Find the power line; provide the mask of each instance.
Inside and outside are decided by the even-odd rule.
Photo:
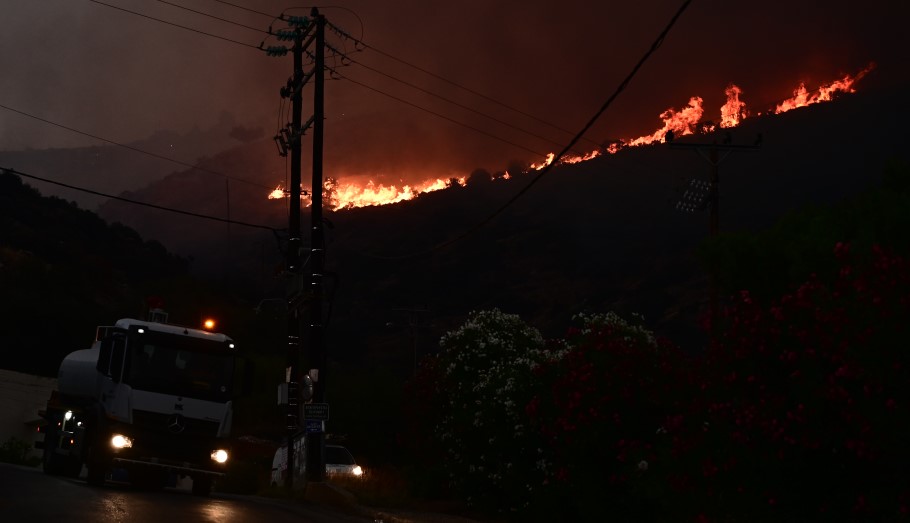
[[[442,100],[455,106],[477,114],[493,121],[524,133],[535,138],[557,145],[562,145],[560,143],[512,124],[470,107],[430,91],[405,80],[403,80],[392,75],[355,60],[346,54],[327,45],[329,49],[338,54],[345,60],[381,75],[419,91]]]
[[[20,176],[71,189],[128,203],[189,216],[232,224],[278,232],[282,230],[273,227],[211,216],[148,203],[108,194],[81,187],[68,184],[29,174],[9,168],[0,167],[3,172],[10,173]]]
[[[412,63],[381,50],[359,39],[354,38],[342,29],[330,22],[327,24],[338,34],[343,37],[351,40],[365,48],[392,59],[400,63],[440,80],[516,113],[524,116],[555,129],[571,135],[572,131],[552,123],[520,109],[514,107],[492,97],[470,88]],[[596,141],[585,139],[591,143],[597,144]]]
[[[2,104],[0,104],[0,108],[40,121],[47,124],[51,125],[79,134],[139,153],[187,167],[191,169],[217,175],[232,180],[271,190],[272,187],[241,178],[236,177],[188,163],[172,158],[141,149],[67,126]]]
[[[363,41],[363,39],[354,37],[336,25],[327,21],[327,26],[340,36],[364,47],[437,79],[459,88],[467,92],[507,109],[555,129],[571,135],[572,131],[547,121],[520,109],[514,107],[494,98],[430,71],[424,68],[379,49]],[[274,19],[274,15],[224,0],[213,0],[219,3]],[[343,9],[352,13],[360,21],[362,30],[362,22],[356,12],[340,6],[328,6],[334,8]],[[593,145],[601,145],[591,139],[583,138]],[[357,62],[362,66],[367,67],[363,63]]]
[[[336,71],[332,70],[332,73],[338,77],[392,99],[423,111],[476,132],[513,146],[541,157],[547,155],[493,134],[478,128],[426,108],[358,81],[346,76],[342,75]]]
[[[262,15],[266,17],[276,18],[274,15],[260,11],[240,5],[223,0],[214,0],[214,1],[239,9],[253,13]]]
[[[269,34],[269,32],[260,28],[250,26],[205,12],[197,10],[184,6],[165,0],[157,0],[158,2],[196,14],[207,17],[227,23],[254,31],[261,33]]]
[[[646,52],[612,94],[586,124],[551,162],[539,171],[538,175],[516,194],[483,220],[457,237],[443,242],[422,252],[404,256],[393,257],[371,256],[378,259],[395,260],[409,259],[439,250],[466,238],[494,219],[503,212],[543,178],[592,126],[627,86],[638,71],[650,57],[662,44],[666,36],[689,5],[692,0],[685,0],[679,9],[656,39],[650,48]]]
[[[90,2],[128,13],[161,23],[197,33],[203,35],[207,36],[253,49],[260,50],[260,47],[250,44],[204,31],[165,20],[110,4],[96,0],[87,0]]]

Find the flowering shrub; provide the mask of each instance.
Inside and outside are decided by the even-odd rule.
[[[786,517],[847,521],[891,520],[910,517],[910,492],[906,478],[910,455],[905,436],[910,433],[910,354],[907,350],[910,313],[910,276],[906,260],[874,246],[870,255],[857,256],[846,243],[834,247],[840,270],[832,283],[814,277],[767,307],[758,304],[744,291],[724,313],[719,337],[711,347],[704,369],[703,396],[691,406],[712,420],[709,433],[688,432],[681,440],[706,465],[700,476],[689,484],[695,494],[737,501],[723,511],[747,512],[771,519]],[[701,500],[704,506],[718,506],[707,497]]]
[[[471,505],[513,512],[524,509],[543,481],[545,463],[538,434],[529,429],[525,406],[538,388],[532,370],[542,363],[560,355],[547,349],[538,331],[524,324],[519,317],[495,310],[473,312],[460,328],[443,336],[440,342],[441,352],[421,370],[424,393],[431,397],[436,411],[433,415],[433,440],[438,443],[442,461],[452,486]]]
[[[528,405],[529,414],[545,438],[556,465],[552,471],[551,480],[566,487],[574,499],[569,517],[573,519],[599,520],[607,506],[614,516],[627,515],[647,518],[662,500],[664,487],[660,478],[666,475],[667,452],[657,444],[665,431],[661,426],[680,411],[685,398],[678,390],[687,381],[680,373],[682,355],[666,342],[656,340],[653,333],[612,313],[598,315],[580,314],[574,320],[580,325],[569,330],[566,343],[569,353],[539,370],[545,387]]]
[[[601,521],[607,511],[616,520],[679,521],[910,521],[910,446],[905,443],[910,430],[910,268],[906,259],[876,246],[859,254],[848,244],[838,243],[833,251],[837,269],[831,277],[813,277],[779,299],[757,300],[745,290],[734,297],[715,325],[716,333],[704,358],[688,358],[636,322],[627,321],[614,314],[579,314],[564,341],[545,342],[516,317],[493,311],[473,313],[463,327],[443,337],[441,354],[426,365],[419,380],[424,415],[451,483],[475,505],[513,510],[534,507],[522,520],[545,516],[552,520]]]

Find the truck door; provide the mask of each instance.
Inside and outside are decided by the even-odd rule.
[[[97,369],[106,377],[102,381],[101,401],[108,415],[125,422],[130,422],[129,398],[129,387],[122,383],[124,374],[127,367],[127,336],[123,333],[114,333],[102,340]]]

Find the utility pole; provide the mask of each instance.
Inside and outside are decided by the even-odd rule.
[[[287,339],[286,366],[282,393],[279,394],[279,402],[286,395],[286,432],[287,438],[285,486],[289,489],[293,487],[295,471],[295,443],[298,438],[300,410],[300,381],[299,362],[301,321],[299,312],[304,296],[301,281],[300,255],[301,249],[300,207],[301,163],[301,138],[313,119],[302,126],[302,89],[313,73],[305,75],[303,69],[303,54],[306,47],[312,42],[312,38],[307,39],[313,27],[305,17],[287,17],[291,30],[280,30],[275,33],[279,40],[292,40],[293,69],[292,76],[280,93],[283,98],[292,98],[292,120],[289,125],[281,129],[275,139],[281,156],[286,156],[289,149],[291,156],[291,174],[289,192],[289,236],[286,259],[286,269],[289,282],[286,295],[287,307]],[[287,52],[287,47],[269,47],[266,52],[271,56],[284,56]]]
[[[393,311],[402,313],[407,315],[410,332],[412,338],[413,358],[413,375],[416,376],[418,365],[418,328],[421,326],[418,320],[418,315],[429,312],[425,305],[421,307],[405,307],[393,308]]]
[[[310,364],[309,376],[313,381],[313,401],[317,404],[324,404],[326,383],[326,352],[324,344],[323,305],[324,285],[323,280],[325,249],[322,208],[323,200],[324,77],[325,59],[325,17],[314,7],[310,13],[315,26],[314,107],[311,214],[310,297],[310,344],[308,357]],[[306,435],[307,449],[307,464],[306,471],[307,481],[322,482],[325,476],[324,446],[325,436],[323,431],[312,432],[308,430]],[[324,423],[325,419],[314,420]]]
[[[755,151],[761,148],[761,135],[760,133],[754,145],[735,145],[731,143],[732,138],[729,131],[723,143],[719,144],[715,141],[711,143],[685,143],[673,142],[672,134],[668,134],[666,141],[670,143],[670,149],[682,149],[695,150],[710,166],[708,189],[709,223],[709,235],[712,239],[719,234],[720,228],[719,189],[719,166],[732,152],[743,151]],[[709,275],[709,314],[712,338],[719,312],[719,292],[716,274],[712,271]],[[723,156],[719,157],[718,152],[724,152]]]

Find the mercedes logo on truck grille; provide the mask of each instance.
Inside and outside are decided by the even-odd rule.
[[[176,434],[182,433],[186,427],[186,421],[184,417],[180,414],[174,414],[168,418],[167,423],[167,428],[171,433]]]

